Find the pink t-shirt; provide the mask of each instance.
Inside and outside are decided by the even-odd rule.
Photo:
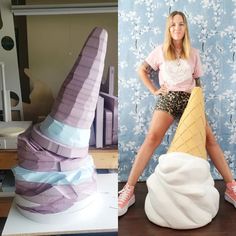
[[[194,48],[191,48],[190,56],[188,60],[184,59],[167,61],[164,60],[162,45],[159,45],[149,54],[145,61],[152,67],[155,71],[159,69],[159,84],[162,85],[165,83],[169,91],[190,91],[196,86],[195,78],[201,77],[203,74],[202,67],[198,50]]]

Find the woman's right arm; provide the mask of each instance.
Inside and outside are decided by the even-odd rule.
[[[140,66],[138,69],[138,74],[140,78],[144,84],[153,95],[165,94],[167,91],[166,87],[164,85],[159,88],[159,89],[155,86],[154,85],[150,79],[149,76],[151,69],[150,65],[146,62],[144,61]]]

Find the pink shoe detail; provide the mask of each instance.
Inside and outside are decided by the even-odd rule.
[[[231,203],[236,209],[236,182],[234,179],[233,181],[226,184],[225,200]]]
[[[134,188],[134,186],[131,186],[128,184],[127,183],[121,191],[119,191],[118,202],[118,216],[120,216],[124,215],[127,211],[129,207],[135,203]]]

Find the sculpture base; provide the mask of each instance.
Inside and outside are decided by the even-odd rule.
[[[86,207],[82,209],[76,218],[70,217],[64,218],[63,222],[57,222],[57,224],[45,224],[34,222],[20,214],[16,207],[14,203],[13,203],[11,208],[6,222],[2,234],[3,236],[16,235],[50,235],[71,234],[107,232],[116,232],[118,228],[117,203],[117,174],[98,174],[98,192],[101,196],[101,200],[100,205],[95,201],[94,201]]]
[[[201,158],[193,156],[189,154],[178,152],[174,152],[159,156],[159,163],[154,172],[147,180],[148,192],[145,203],[145,211],[147,216],[150,221],[158,225],[175,229],[192,229],[201,227],[211,222],[217,213],[219,208],[219,194],[217,190],[214,186],[214,182],[210,172],[210,166],[208,162]]]

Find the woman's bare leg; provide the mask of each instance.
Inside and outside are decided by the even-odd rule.
[[[231,182],[232,182],[233,178],[232,173],[229,167],[225,158],[224,159],[224,154],[216,140],[211,128],[207,122],[206,131],[206,148],[209,155],[215,166],[222,176],[224,180],[226,183]]]
[[[127,182],[130,186],[134,186],[137,182],[139,177],[142,173],[151,157],[156,148],[158,147],[162,140],[166,132],[172,123],[173,123],[174,119],[171,115],[166,112],[158,110],[154,112],[148,133],[144,141],[144,142],[140,148],[136,157],[133,165]]]

